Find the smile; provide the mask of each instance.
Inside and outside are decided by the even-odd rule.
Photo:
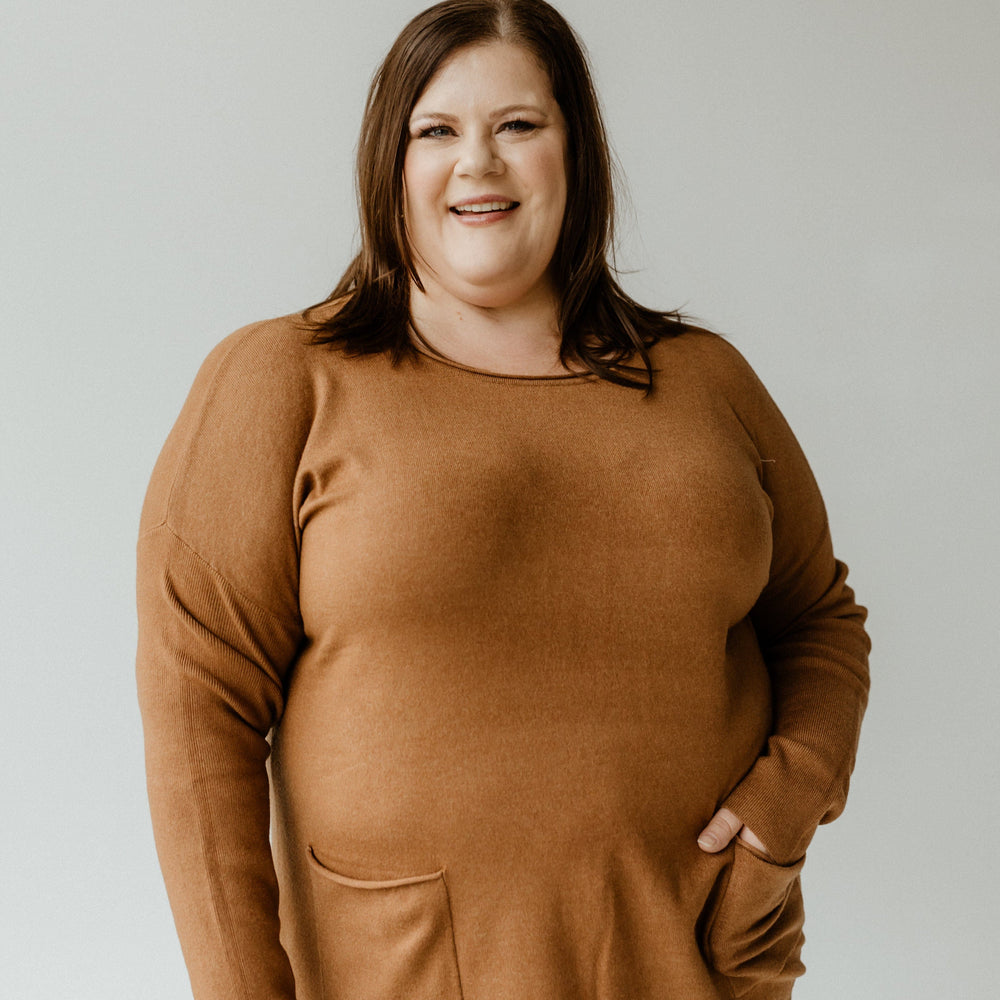
[[[517,207],[519,203],[512,201],[492,201],[451,207],[450,211],[457,215],[472,215],[506,211],[512,210]]]

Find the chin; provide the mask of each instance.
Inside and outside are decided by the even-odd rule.
[[[545,284],[544,279],[527,280],[506,278],[493,274],[467,275],[450,286],[449,291],[459,299],[479,308],[497,308],[514,305],[537,295]]]

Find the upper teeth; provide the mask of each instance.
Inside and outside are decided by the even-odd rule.
[[[513,207],[514,202],[498,202],[471,204],[457,207],[456,211],[463,213],[471,212],[474,213],[483,213],[493,211],[498,211],[507,210]]]

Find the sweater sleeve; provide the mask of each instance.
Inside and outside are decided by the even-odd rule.
[[[294,513],[297,465],[308,426],[308,386],[295,362],[295,342],[273,324],[261,324],[228,337],[206,360],[156,465],[144,504],[138,549],[137,597],[139,622],[137,677],[145,740],[148,789],[158,854],[196,1000],[293,1000],[292,970],[279,941],[276,878],[269,845],[268,734],[283,710],[284,680],[303,637],[297,599],[298,538]]]
[[[867,657],[871,645],[864,628],[867,611],[856,603],[845,565],[835,558],[824,504],[807,460],[778,408],[744,360],[728,347],[741,385],[730,399],[759,456],[762,485],[773,506],[770,576],[750,615],[771,678],[773,711],[772,732],[759,759],[724,804],[761,838],[778,862],[789,863],[803,855],[817,825],[835,819],[844,807],[869,689]]]

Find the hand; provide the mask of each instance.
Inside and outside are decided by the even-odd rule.
[[[698,837],[698,846],[707,853],[716,853],[722,850],[737,836],[747,844],[769,856],[767,849],[757,836],[731,811],[723,807],[719,809],[707,826]]]

